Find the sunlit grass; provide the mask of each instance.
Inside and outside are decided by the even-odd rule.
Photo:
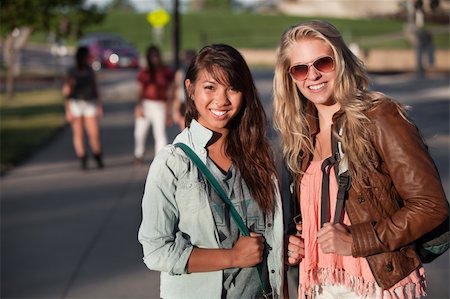
[[[215,43],[226,43],[239,48],[257,48],[270,49],[275,48],[281,35],[289,26],[312,18],[271,14],[238,13],[227,10],[216,10],[193,13],[180,14],[180,49],[198,49],[206,44]],[[378,19],[349,19],[325,18],[335,25],[342,33],[346,42],[358,42],[364,49],[383,48],[411,48],[414,46],[402,35],[407,21],[400,20]],[[118,11],[111,11],[107,16],[102,24],[95,25],[85,29],[85,33],[98,31],[103,32],[115,32],[125,37],[137,47],[142,54],[146,48],[150,43],[160,43],[162,49],[166,52],[173,48],[173,21],[162,29],[160,41],[152,28],[146,19],[146,13],[138,13]],[[434,39],[437,48],[449,49],[449,36],[448,31],[441,34],[435,34]],[[383,36],[389,36],[395,33],[399,38],[383,40]],[[446,25],[426,24],[427,28],[444,27]],[[75,45],[77,40],[69,40],[69,44]],[[378,42],[371,42],[372,38]]]
[[[10,100],[6,100],[3,94],[0,98],[0,169],[1,173],[6,171],[18,163],[22,161],[53,137],[66,124],[64,116],[64,105],[62,97],[58,90],[39,90],[41,91],[23,92],[17,93],[14,98]]]

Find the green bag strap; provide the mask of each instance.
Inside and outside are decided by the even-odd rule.
[[[224,202],[229,206],[231,215],[236,223],[242,235],[247,236],[251,236],[248,229],[237,211],[234,207],[230,200],[221,186],[214,176],[209,170],[206,166],[190,147],[185,144],[181,143],[177,143],[173,145],[180,148],[181,148],[186,154],[194,163],[198,168],[205,176],[208,181],[213,187]]]
[[[238,227],[240,232],[244,236],[250,236],[250,233],[244,222],[223,189],[217,180],[207,167],[189,146],[185,144],[181,143],[175,143],[174,146],[178,147],[184,151],[186,155],[190,158],[197,167],[205,176],[207,180],[215,190],[221,198],[228,206],[230,210],[231,215]],[[266,290],[264,282],[262,278],[262,264],[258,264],[257,267],[256,266],[260,280],[260,284],[263,292],[263,298],[270,298],[271,293],[266,293]]]

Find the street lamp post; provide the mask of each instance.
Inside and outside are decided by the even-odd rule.
[[[180,25],[179,18],[180,20],[179,13],[179,0],[174,0],[174,9],[173,13],[174,23],[173,33],[174,49],[174,63],[175,69],[179,69],[180,60],[179,62],[180,42]]]

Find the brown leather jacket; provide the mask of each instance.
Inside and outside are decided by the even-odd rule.
[[[426,233],[430,231],[444,221],[448,213],[447,201],[436,166],[431,158],[416,126],[406,120],[399,114],[395,104],[388,100],[383,100],[368,112],[368,116],[371,121],[371,140],[379,156],[380,172],[373,173],[371,180],[377,205],[371,204],[372,200],[367,200],[370,194],[356,190],[363,190],[352,181],[345,204],[345,209],[352,224],[349,228],[353,238],[352,256],[357,257],[365,257],[379,286],[387,290],[422,264],[414,251],[413,242]],[[312,137],[318,133],[318,127],[317,118],[310,116],[309,121]],[[302,171],[306,170],[313,156],[302,161]],[[334,115],[333,123],[338,123],[341,113],[339,112]],[[297,193],[299,190],[301,176],[297,178]]]

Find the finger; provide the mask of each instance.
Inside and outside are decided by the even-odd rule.
[[[292,253],[292,252],[296,253],[300,251],[300,247],[292,244],[289,244],[287,249],[288,253]]]
[[[336,230],[343,232],[348,232],[347,229],[347,227],[346,226],[339,223],[337,224],[335,224],[334,227]]]
[[[295,259],[289,257],[287,261],[288,263],[288,265],[293,266],[298,264],[298,261]]]
[[[318,238],[321,237],[329,232],[333,229],[333,225],[330,223],[325,223],[323,227],[318,231],[317,236]]]
[[[291,243],[296,245],[299,246],[303,244],[303,239],[302,239],[299,237],[294,235],[290,235],[288,239],[288,243]]]
[[[289,265],[298,265],[299,263],[302,259],[301,257],[297,258],[292,257],[288,257],[287,261]]]
[[[317,241],[319,245],[322,244],[324,244],[326,241],[331,239],[332,238],[332,234],[328,231],[319,231],[317,234]]]
[[[263,238],[262,234],[251,232],[250,233],[250,237],[255,239],[259,241],[257,242],[262,244],[263,242],[264,244],[264,236]]]

